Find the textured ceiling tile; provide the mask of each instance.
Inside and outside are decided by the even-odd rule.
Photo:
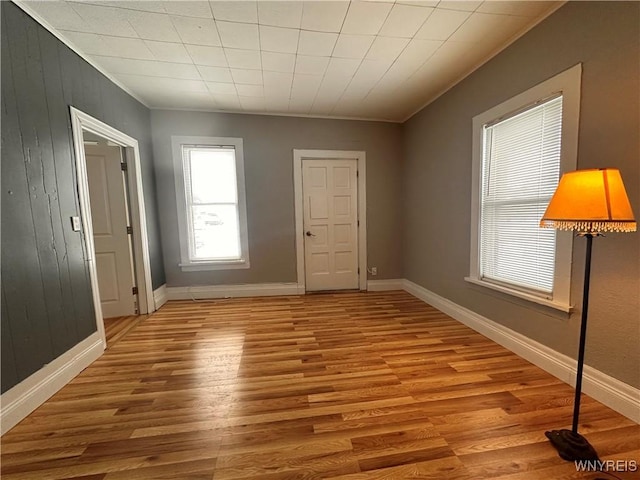
[[[380,36],[375,39],[366,56],[367,59],[378,60],[394,60],[399,55],[409,42],[409,39],[405,38],[382,37]]]
[[[128,21],[128,16],[132,11],[117,8],[78,3],[72,3],[72,7],[87,25],[92,33],[119,36],[134,37],[138,37],[137,33]]]
[[[258,34],[258,26],[254,24],[247,24],[227,22],[218,21],[217,24],[223,46],[230,48],[250,49],[259,50],[260,48],[260,44]]]
[[[186,16],[207,19],[205,18],[213,19],[211,8],[208,1],[187,1],[183,0],[177,1],[171,1],[163,0],[161,3],[167,13],[174,15]],[[151,4],[156,2],[147,2]]]
[[[340,34],[339,36],[332,56],[343,58],[356,58],[363,59],[371,45],[376,37],[374,36]]]
[[[288,109],[290,113],[294,113],[304,115],[308,115],[313,105],[314,97],[303,96],[305,97],[292,97],[289,101],[289,107]]]
[[[85,0],[84,3],[91,3],[105,6],[109,6],[149,12],[156,13],[166,13],[163,4],[166,2],[158,1],[152,1],[144,0],[140,1],[136,0],[125,0],[126,4],[121,0],[113,1],[99,0],[87,1]],[[47,1],[51,3],[51,0],[45,0]]]
[[[167,15],[163,14],[135,11],[127,11],[127,20],[134,29],[139,37],[144,39],[171,42],[180,42],[181,40],[170,19]]]
[[[473,13],[448,39],[455,42],[474,42],[483,41],[490,37],[500,35],[504,24],[509,21],[509,16],[478,13]]]
[[[372,86],[379,81],[379,80],[389,68],[392,63],[389,61],[366,59],[364,59],[353,78],[352,85],[364,87],[362,88]]]
[[[203,19],[187,17],[181,17],[173,16],[171,18],[184,44],[188,44],[214,46],[222,46],[216,25],[213,19]]]
[[[330,59],[325,75],[330,76],[353,76],[361,63],[361,59],[338,58],[334,57]]]
[[[415,37],[419,39],[434,40],[445,40],[451,36],[470,16],[470,12],[461,11],[445,10],[437,8],[427,20],[422,27],[417,33]]]
[[[300,28],[301,22],[303,2],[297,1],[268,1],[262,0],[258,2],[258,20],[261,25],[265,25],[281,27]]]
[[[200,75],[195,66],[191,65],[143,60],[138,60],[110,57],[94,56],[93,58],[110,71],[115,73],[130,74],[164,77],[179,79],[189,79],[200,80]]]
[[[305,1],[303,4],[303,13],[302,17],[301,28],[306,30],[339,33],[342,26],[349,6],[349,2],[343,1]]]
[[[321,57],[297,55],[295,69],[295,73],[307,74],[316,75],[323,75],[327,67],[329,61],[329,57]]]
[[[225,52],[229,67],[235,68],[254,69],[262,69],[261,60],[261,56],[259,51],[250,50],[230,49],[225,48]]]
[[[215,47],[195,45],[185,45],[186,49],[193,60],[193,63],[198,65],[227,67],[227,62],[224,51],[221,47]]]
[[[266,97],[272,96],[289,97],[293,79],[293,74],[289,73],[273,72],[265,71],[263,75],[264,91]]]
[[[294,77],[292,87],[292,97],[299,97],[315,95],[322,81],[323,76],[317,75],[294,74]]]
[[[251,97],[263,97],[263,86],[261,85],[236,84],[236,89],[240,97],[244,96]]]
[[[90,54],[110,56],[110,54],[103,40],[103,36],[95,34],[89,33],[70,31],[62,31],[66,38],[72,42],[74,46],[80,49],[85,53]]]
[[[412,38],[425,21],[433,11],[433,8],[395,4],[379,33],[384,36]]]
[[[532,17],[500,15],[501,19],[498,25],[490,33],[485,35],[482,40],[476,42],[478,46],[487,45],[487,49],[478,57],[483,60],[486,60],[489,53],[494,54],[501,50],[505,45],[505,43],[513,39],[519,32],[526,31],[536,20]],[[481,15],[483,14],[477,13],[473,15]]]
[[[169,91],[176,91],[205,92],[207,91],[205,83],[201,80],[189,79],[179,79],[164,77],[150,77],[146,75],[128,74],[117,74],[116,78],[130,86],[136,91],[144,91],[156,93],[159,92],[165,93]]]
[[[175,108],[198,109],[211,109],[216,107],[211,94],[206,89],[203,91],[187,91],[179,89],[168,89],[162,92],[162,94],[155,96],[154,101],[155,108]],[[184,99],[184,102],[181,106],[180,99]]]
[[[278,72],[293,73],[296,59],[296,54],[291,54],[267,52],[261,52],[262,58],[262,66],[264,70]]]
[[[544,14],[551,9],[557,7],[557,2],[549,1],[508,1],[494,2],[486,1],[476,9],[477,12],[488,13],[493,13],[526,16],[532,16],[532,17]]]
[[[211,92],[211,94],[219,108],[229,110],[238,110],[241,108],[239,100],[236,93],[230,94],[220,94]]]
[[[265,51],[284,53],[296,53],[298,44],[299,30],[293,29],[266,26],[260,25],[260,41],[261,49]]]
[[[28,6],[48,21],[49,24],[58,29],[81,32],[90,32],[91,28],[69,4],[65,2],[37,1],[29,1]]]
[[[350,5],[347,15],[342,28],[341,32],[347,34],[373,35],[377,34],[384,23],[392,7],[392,3],[373,2],[353,1]]]
[[[125,58],[129,58],[151,60],[155,60],[155,57],[143,40],[139,39],[120,37],[106,36],[102,36],[102,40],[105,46],[108,55],[117,56]]]
[[[309,112],[311,115],[324,116],[330,116],[338,100],[320,98],[319,94],[315,99]]]
[[[193,63],[193,61],[185,47],[182,43],[172,43],[148,40],[144,40],[144,42],[154,56],[156,60],[178,63]]]
[[[483,2],[481,1],[474,1],[452,0],[445,0],[438,3],[438,8],[474,12]]]
[[[336,115],[402,119],[454,84],[501,49],[532,24],[547,16],[560,2],[409,1],[289,1],[285,2],[215,1],[126,1],[87,0],[80,2],[59,1],[53,2],[28,2],[28,6],[50,24],[82,54],[153,107],[263,111],[311,112]],[[184,101],[180,106],[180,92],[185,92]],[[218,93],[211,93],[205,81]],[[239,99],[236,83],[242,91]]]
[[[358,97],[348,98],[350,97],[342,97],[339,102],[337,102],[332,113],[333,115],[340,116],[347,116],[355,118],[362,118],[359,110],[362,104],[363,99]]]
[[[414,91],[414,96],[417,101],[424,103],[425,96],[424,92],[427,90],[432,93],[441,93],[448,85],[452,78],[459,79],[473,68],[473,60],[477,58],[477,53],[473,50],[474,44],[455,42],[447,42],[407,81],[407,91]],[[457,59],[453,63],[451,59]]]
[[[438,5],[438,4],[443,2],[441,2],[436,0],[396,0],[396,4],[427,7],[434,7]]]
[[[257,10],[257,4],[253,1],[212,1],[210,4],[213,11],[214,17],[217,20],[238,22],[251,23],[258,23]]]
[[[266,111],[274,113],[284,113],[288,111],[289,97],[287,96],[277,96],[268,94],[265,90],[264,105]]]
[[[443,43],[442,41],[432,40],[423,40],[414,38],[409,43],[393,64],[391,68],[402,69],[413,72],[432,56],[433,54]]]
[[[239,84],[262,85],[263,82],[262,71],[258,70],[238,69],[231,69],[231,73],[233,78],[234,83]]]
[[[403,69],[398,67],[394,64],[385,73],[379,81],[373,88],[378,92],[384,91],[388,94],[397,90],[398,89],[403,90],[403,85],[419,67],[412,69]]]
[[[197,68],[200,73],[202,79],[206,81],[225,83],[233,83],[233,79],[229,68],[223,67],[197,66]]]
[[[326,97],[332,100],[337,100],[342,94],[351,81],[352,77],[353,76],[337,75],[325,75],[319,88],[318,97]]]
[[[217,104],[209,93],[189,93],[185,94],[182,92],[168,92],[168,94],[157,97],[150,101],[152,108],[161,109],[174,109],[203,110],[208,111],[215,110],[218,108]]]
[[[325,56],[330,56],[332,53],[338,37],[337,33],[314,32],[308,31],[301,31],[298,48],[298,54],[306,55]]]
[[[213,94],[235,95],[237,94],[235,85],[233,83],[215,82],[211,82],[207,81],[206,84],[210,92]]]
[[[243,110],[250,112],[257,112],[264,111],[265,105],[265,99],[261,96],[245,96],[239,95],[239,100]]]

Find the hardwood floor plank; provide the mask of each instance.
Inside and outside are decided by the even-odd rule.
[[[352,292],[293,296],[169,302],[153,315],[116,322],[107,328],[111,342],[105,354],[2,438],[1,474],[3,479],[151,480],[270,480],[363,479],[502,480],[596,479],[604,473],[576,472],[574,464],[562,461],[543,435],[545,430],[567,427],[571,421],[573,388],[408,294],[400,291],[368,293]],[[584,395],[579,427],[604,459],[640,460],[640,426]],[[638,477],[636,472],[616,473],[625,480]]]

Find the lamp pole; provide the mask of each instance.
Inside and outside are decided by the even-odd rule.
[[[586,338],[587,320],[589,299],[590,277],[593,234],[591,233],[579,234],[586,238],[586,255],[584,276],[580,334],[577,367],[575,393],[572,432],[578,434],[578,426],[580,406],[582,381]]]

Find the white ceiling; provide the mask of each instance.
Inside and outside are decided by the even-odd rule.
[[[449,88],[557,8],[562,2],[532,1],[238,1],[61,1],[22,1],[18,3],[84,57],[150,108],[269,113],[403,121]]]

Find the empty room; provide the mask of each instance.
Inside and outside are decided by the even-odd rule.
[[[0,475],[7,480],[253,479],[627,480],[640,478],[640,294],[640,1],[497,1],[340,0],[312,1],[17,0],[1,2],[1,270]]]

